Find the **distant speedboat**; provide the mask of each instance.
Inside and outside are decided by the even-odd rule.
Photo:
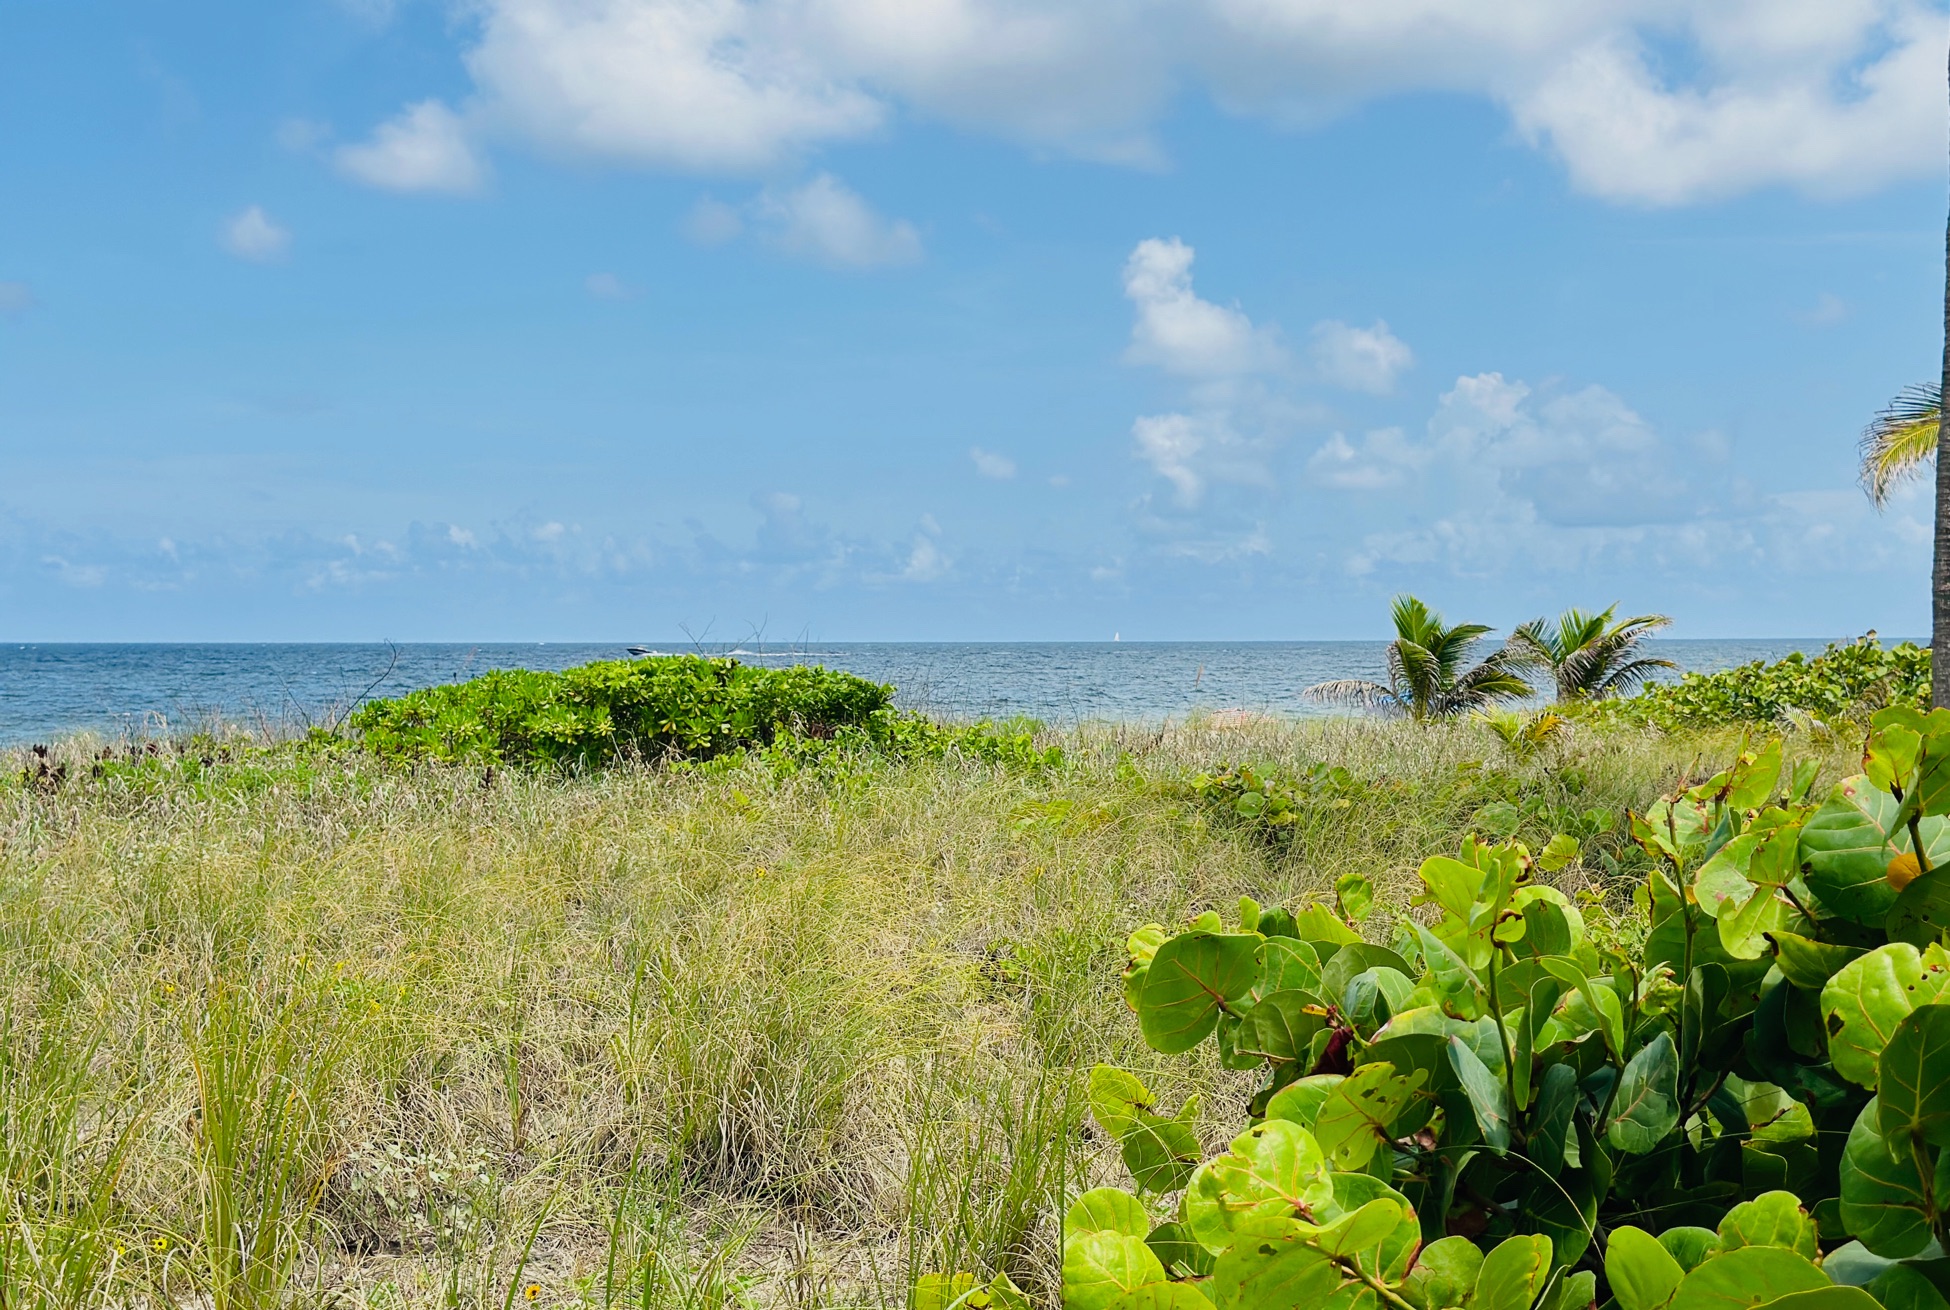
[[[657,654],[652,648],[636,645],[626,646],[627,653],[634,657],[647,657]]]

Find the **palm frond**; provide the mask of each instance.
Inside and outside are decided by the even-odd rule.
[[[1602,698],[1632,690],[1648,680],[1655,670],[1675,670],[1680,667],[1671,660],[1646,657],[1629,662],[1612,671],[1594,693],[1594,698]]]
[[[1936,454],[1940,437],[1942,394],[1938,386],[1920,385],[1905,388],[1866,427],[1860,439],[1861,483],[1874,504],[1881,509],[1894,488],[1917,474]]]
[[[1397,696],[1390,688],[1368,680],[1356,679],[1339,679],[1312,685],[1303,690],[1302,697],[1315,702],[1357,705],[1367,708],[1377,708],[1398,706]]]

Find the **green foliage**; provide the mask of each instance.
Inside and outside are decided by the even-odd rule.
[[[892,709],[893,687],[818,667],[761,668],[695,655],[593,663],[559,672],[497,670],[463,683],[435,686],[364,706],[348,720],[364,748],[382,757],[493,765],[591,767],[629,759],[697,765],[754,750],[777,769],[791,771],[866,754],[935,759],[954,753],[984,763],[1030,770],[1060,764],[1059,748],[1039,749],[1030,723],[949,725]]]
[[[1672,623],[1664,615],[1644,615],[1615,620],[1616,605],[1595,613],[1572,608],[1563,612],[1554,622],[1539,618],[1516,627],[1508,644],[1519,664],[1549,670],[1558,702],[1595,700],[1617,695],[1640,685],[1656,670],[1676,668],[1670,661],[1639,655],[1639,647],[1646,638]]]
[[[1330,681],[1308,688],[1306,694],[1314,699],[1386,709],[1416,720],[1451,718],[1477,711],[1503,701],[1528,697],[1534,690],[1516,671],[1520,666],[1520,652],[1513,648],[1498,650],[1472,666],[1469,662],[1473,650],[1492,629],[1482,624],[1446,625],[1441,615],[1416,597],[1404,595],[1395,599],[1391,615],[1397,636],[1387,647],[1388,684],[1356,679]]]
[[[1676,682],[1651,685],[1632,698],[1607,703],[1601,713],[1619,722],[1674,729],[1814,720],[1827,724],[1864,722],[1875,710],[1892,705],[1927,706],[1929,686],[1930,651],[1907,642],[1885,648],[1870,635],[1852,642],[1831,644],[1820,655],[1807,659],[1798,652],[1772,664],[1758,661],[1712,674],[1687,673]]]
[[[1640,895],[1649,931],[1636,959],[1593,939],[1574,903],[1538,877],[1577,858],[1576,845],[1554,843],[1535,859],[1522,844],[1466,839],[1457,857],[1433,856],[1420,867],[1424,916],[1399,921],[1393,950],[1366,943],[1324,905],[1291,912],[1243,901],[1236,927],[1209,911],[1177,934],[1150,924],[1131,936],[1123,990],[1150,1045],[1181,1053],[1216,1034],[1223,1064],[1262,1073],[1248,1127],[1222,1155],[1148,1175],[1135,1194],[1090,1193],[1092,1212],[1120,1216],[1118,1235],[1066,1235],[1066,1294],[1107,1310],[1162,1304],[1557,1308],[1610,1298],[1621,1310],[1944,1308],[1941,1250],[1950,1229],[1950,960],[1930,907],[1950,902],[1950,712],[1893,707],[1874,715],[1860,774],[1818,794],[1812,768],[1786,768],[1778,741],[1632,818],[1632,836],[1655,862]],[[1137,1136],[1151,1096],[1131,1074],[1102,1067],[1092,1078],[1096,1121],[1121,1146]],[[1343,875],[1337,904],[1365,909],[1365,883]]]
[[[890,706],[894,689],[841,672],[809,667],[757,668],[730,659],[672,656],[594,663],[559,672],[499,669],[462,683],[434,686],[362,707],[349,721],[367,748],[379,755],[478,763],[592,765],[618,758],[708,758],[747,746],[769,744],[782,734],[824,738],[845,727],[865,727]]]

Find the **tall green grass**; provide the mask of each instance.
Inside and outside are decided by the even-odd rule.
[[[1092,729],[1063,738],[1063,767],[1013,772],[956,758],[779,775],[753,764],[689,774],[630,767],[569,779],[446,767],[408,769],[296,747],[204,763],[166,751],[99,771],[89,743],[65,745],[66,781],[23,779],[24,758],[0,762],[0,1306],[55,1310],[208,1300],[213,1310],[314,1303],[491,1310],[537,1305],[699,1310],[748,1305],[903,1307],[923,1272],[1007,1273],[1034,1297],[1054,1302],[1061,1195],[1116,1171],[1079,1105],[1080,1072],[1106,1058],[1141,1071],[1164,1096],[1203,1092],[1216,1134],[1247,1091],[1214,1065],[1154,1066],[1116,992],[1122,940],[1133,926],[1237,900],[1294,901],[1356,868],[1401,904],[1415,867],[1513,794],[1534,838],[1554,813],[1623,812],[1714,763],[1733,743],[1589,734],[1537,761],[1505,760],[1481,727],[1335,722]],[[1293,769],[1326,759],[1371,782],[1356,807],[1322,807],[1271,839],[1189,795],[1189,779],[1228,762]],[[1619,826],[1590,834],[1577,882],[1601,897],[1629,853]],[[1840,776],[1849,751],[1801,742]]]

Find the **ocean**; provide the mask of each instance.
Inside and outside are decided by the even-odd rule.
[[[286,729],[332,723],[358,701],[473,676],[493,668],[555,669],[627,655],[624,643],[462,644],[27,644],[0,646],[0,745],[15,745],[78,733],[157,735],[223,720]],[[793,648],[706,648],[704,652],[763,664],[816,663],[896,685],[900,704],[952,718],[1028,716],[1060,727],[1093,720],[1158,723],[1204,710],[1241,709],[1292,717],[1334,712],[1302,697],[1305,687],[1334,678],[1384,678],[1384,642],[817,643]],[[1690,670],[1709,671],[1796,652],[1818,653],[1831,639],[1666,640],[1649,643],[1649,651]]]

